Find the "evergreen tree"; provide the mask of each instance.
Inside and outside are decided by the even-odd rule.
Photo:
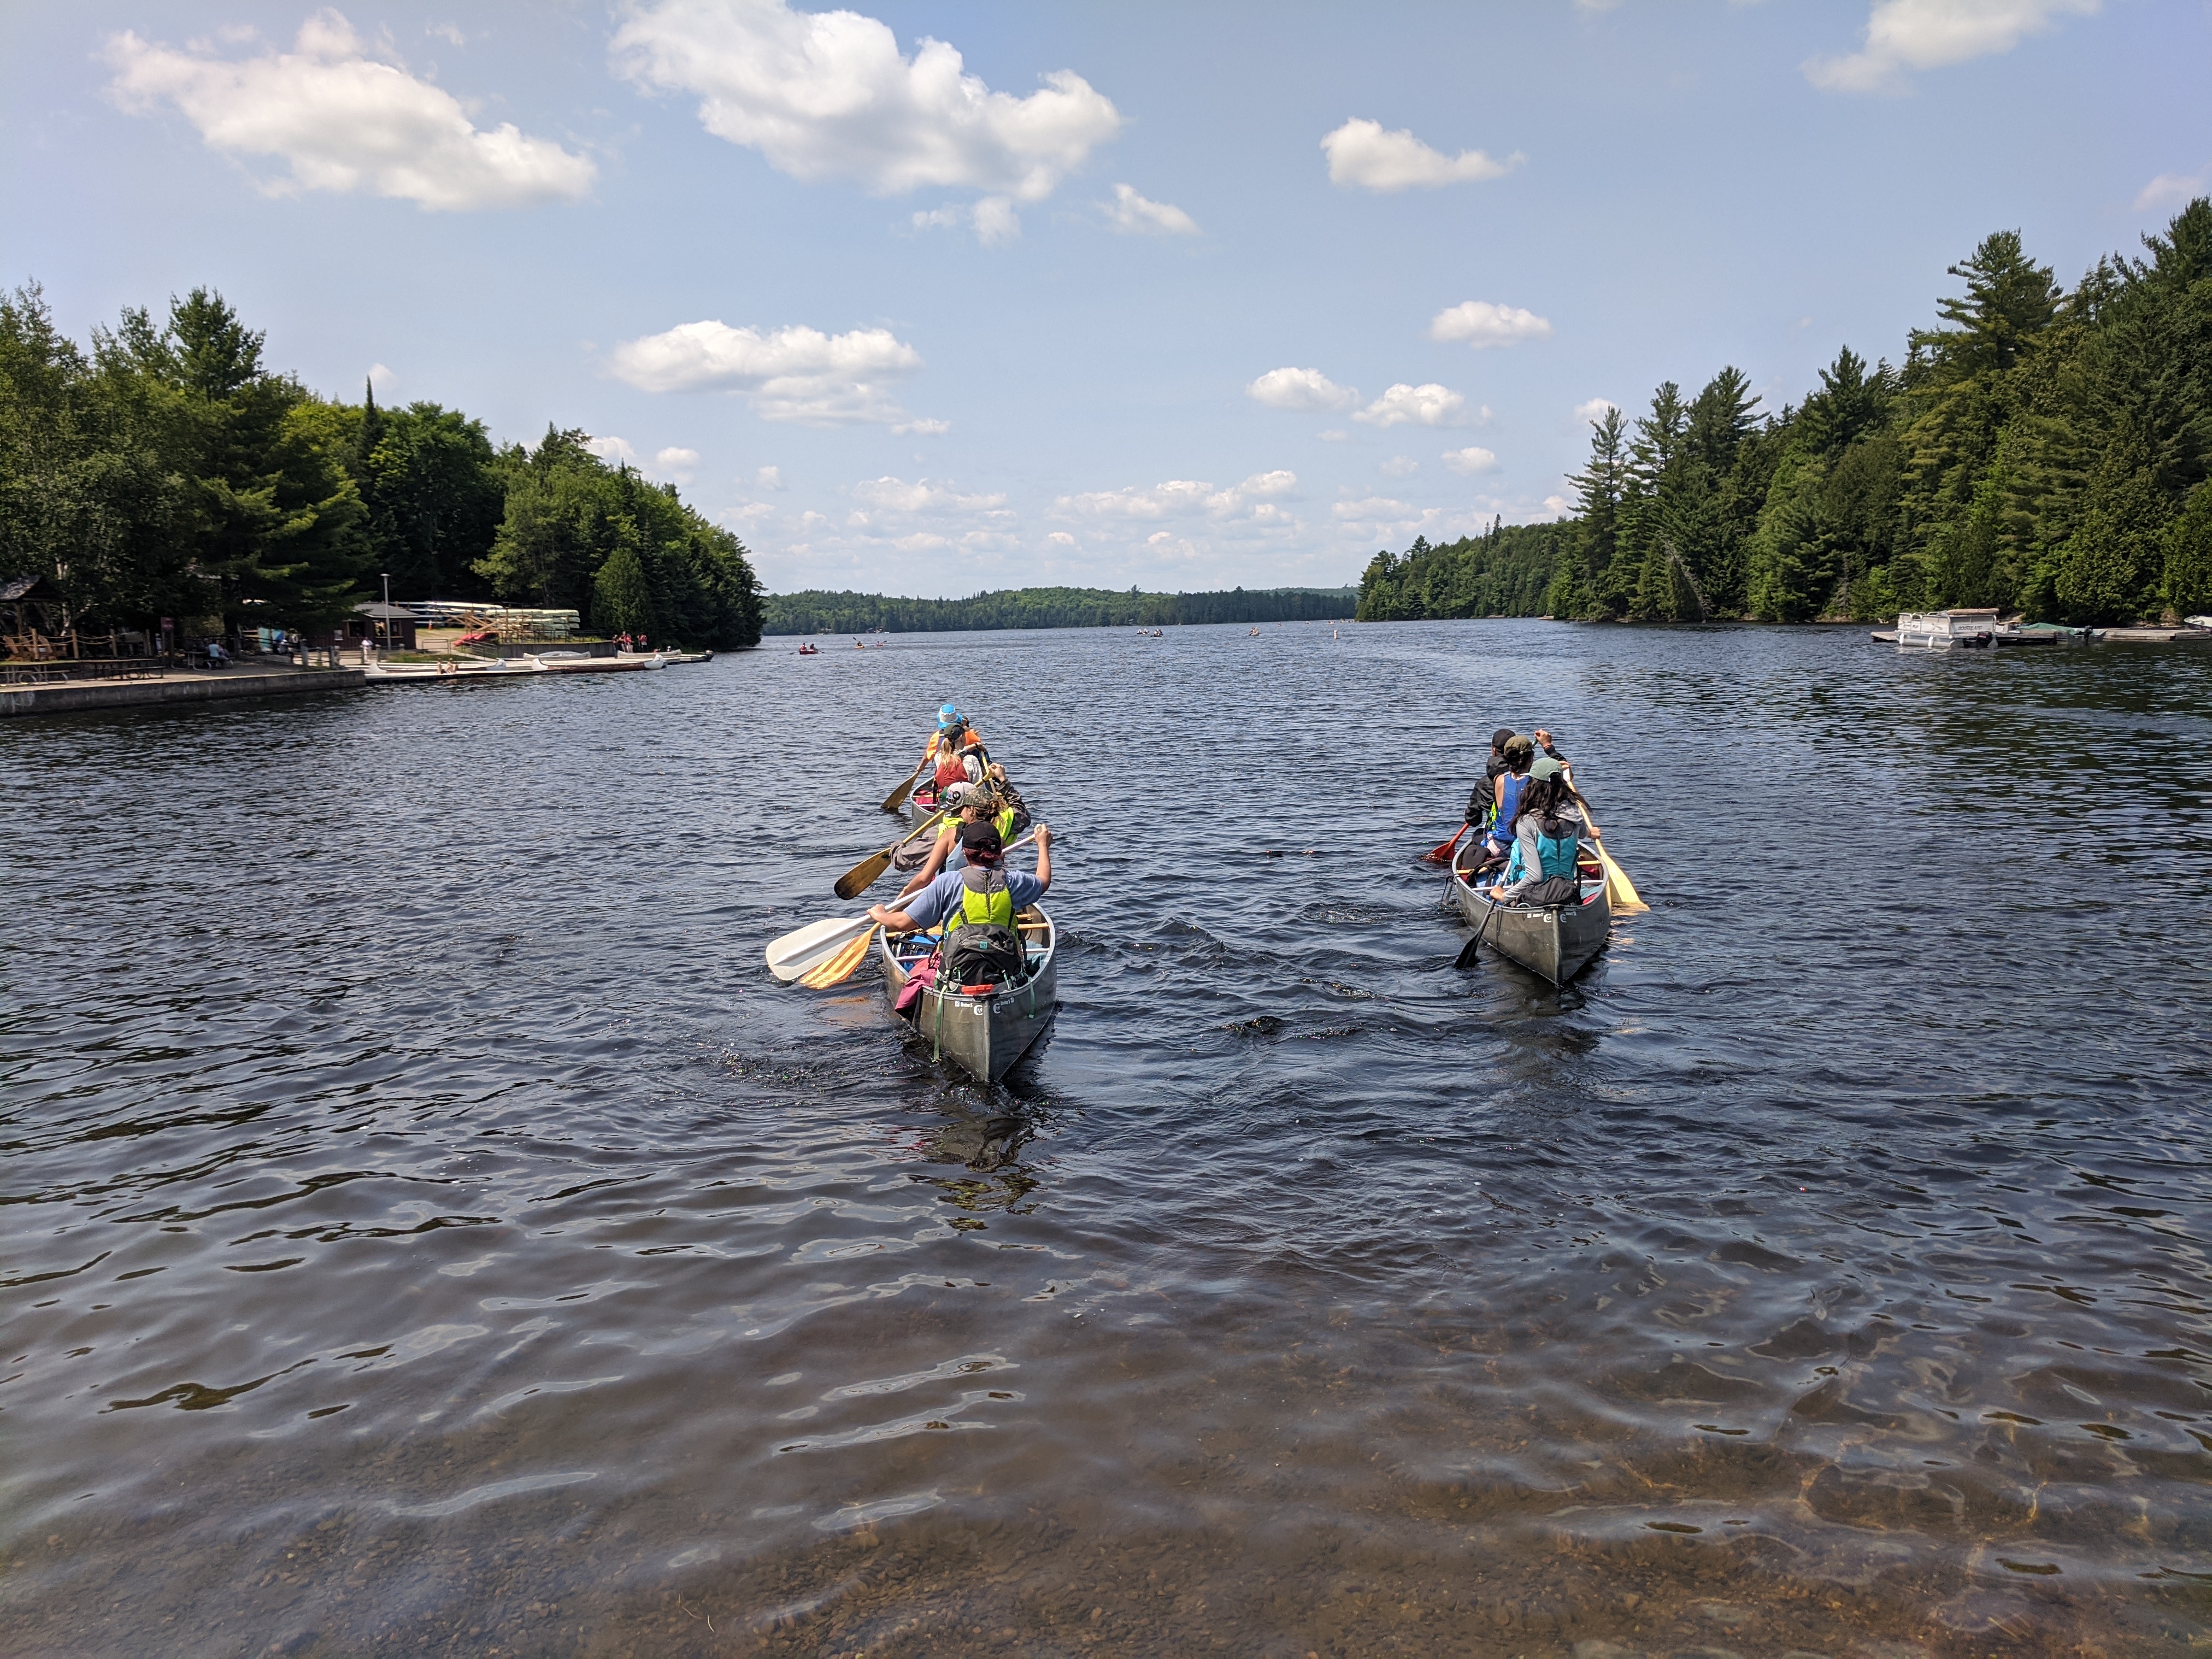
[[[605,633],[643,630],[656,638],[661,632],[655,606],[637,550],[637,533],[635,526],[624,521],[618,527],[618,544],[600,567],[594,580],[590,623],[595,629]]]
[[[1607,605],[1607,577],[1619,553],[1620,512],[1629,482],[1624,414],[1618,407],[1608,404],[1601,416],[1592,421],[1591,455],[1583,471],[1570,478],[1579,497],[1578,536],[1573,553],[1559,562],[1544,604],[1549,613],[1561,617],[1602,617],[1620,614]]]
[[[2166,605],[2177,617],[2212,613],[2212,479],[2197,484],[2188,496],[2185,509],[2169,527],[2165,550],[2163,590]]]

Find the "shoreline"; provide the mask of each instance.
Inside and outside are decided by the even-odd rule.
[[[34,716],[113,708],[199,703],[246,698],[294,696],[349,690],[366,685],[366,673],[359,667],[307,670],[288,667],[281,669],[228,669],[206,672],[175,672],[155,679],[93,679],[0,687],[0,716]]]

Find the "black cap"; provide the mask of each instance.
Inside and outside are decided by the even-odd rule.
[[[988,820],[963,823],[960,829],[960,841],[963,850],[994,855],[1001,850],[1001,838],[997,824]]]
[[[1502,750],[1507,741],[1516,735],[1511,728],[1501,728],[1494,732],[1491,742],[1491,746],[1495,750]]]

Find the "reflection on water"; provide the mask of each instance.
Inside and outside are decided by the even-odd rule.
[[[1081,634],[911,639],[854,660],[769,653],[605,684],[412,689],[312,703],[6,724],[9,884],[0,1537],[15,1652],[1119,1652],[1815,1653],[2166,1652],[2212,1644],[2205,906],[2212,879],[2212,654],[2145,648],[1901,658],[1845,634],[1470,624],[1183,631],[1157,642]],[[1042,1052],[986,1091],[904,1042],[870,986],[822,996],[775,985],[758,965],[768,937],[836,908],[827,886],[887,822],[872,811],[943,696],[957,695],[1058,830],[1064,1009]],[[1564,992],[1491,957],[1465,972],[1438,875],[1411,858],[1450,830],[1492,727],[1553,728],[1653,909]]]

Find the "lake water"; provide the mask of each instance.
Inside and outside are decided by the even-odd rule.
[[[2212,651],[2150,647],[1903,656],[1852,631],[1657,630],[1474,623],[905,637],[799,659],[791,642],[666,672],[0,724],[5,860],[0,1550],[11,1655],[965,1653],[1948,1654],[2200,1652],[2212,1639]],[[830,882],[895,829],[878,811],[946,696],[963,704],[1056,832],[1063,1010],[1042,1052],[988,1091],[902,1040],[872,980],[811,994],[766,975],[766,940],[839,906]],[[1493,726],[1550,726],[1651,908],[1565,992],[1495,958],[1455,969],[1465,933],[1419,854],[1453,830]]]

